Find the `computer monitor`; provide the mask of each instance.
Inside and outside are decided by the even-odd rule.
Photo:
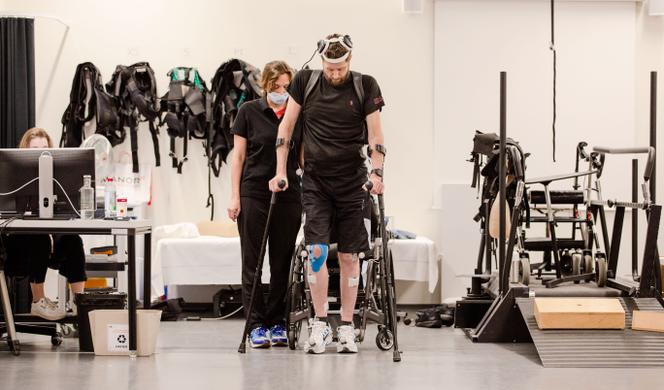
[[[31,148],[0,149],[0,194],[4,194],[12,192],[34,179],[39,177],[39,158],[45,150],[51,154],[53,163],[53,178],[58,181],[68,196],[77,212],[80,207],[80,189],[83,185],[83,175],[90,175],[93,189],[95,185],[95,161],[94,148],[51,148],[45,149]],[[15,217],[39,217],[39,182],[35,181],[21,189],[9,195],[0,195],[0,218]],[[59,185],[54,182],[53,191],[55,198],[53,210],[55,218],[76,218],[77,214],[68,201]]]

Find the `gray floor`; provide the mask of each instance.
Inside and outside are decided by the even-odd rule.
[[[379,351],[374,344],[375,326],[371,327],[367,339],[357,355],[337,355],[331,345],[326,354],[313,356],[283,348],[256,351],[251,349],[245,356],[236,352],[243,322],[238,320],[214,321],[161,323],[157,353],[149,358],[138,358],[135,362],[123,357],[101,357],[78,353],[77,340],[68,338],[57,350],[51,348],[49,337],[21,335],[22,353],[18,358],[11,355],[4,344],[0,348],[0,389],[168,389],[337,389],[364,389],[373,390],[396,389],[518,389],[522,388],[568,390],[580,388],[586,389],[661,388],[664,369],[544,369],[532,344],[472,344],[459,329],[427,329],[399,326],[403,359],[402,363],[393,363],[389,353]]]

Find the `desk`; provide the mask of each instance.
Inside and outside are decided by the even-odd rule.
[[[4,225],[3,232],[7,234],[70,234],[93,235],[120,235],[127,236],[128,248],[128,304],[129,346],[130,356],[135,358],[137,349],[136,330],[136,236],[142,234],[144,238],[145,248],[144,263],[143,308],[150,308],[151,274],[151,222],[147,220],[116,221],[110,220],[83,220],[79,219],[71,220],[25,220],[21,219],[11,220],[0,219],[0,226]]]

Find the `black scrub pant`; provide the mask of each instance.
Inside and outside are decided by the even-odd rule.
[[[85,255],[81,238],[77,235],[65,234],[53,235],[53,249],[51,245],[51,237],[47,235],[31,235],[14,234],[10,235],[3,235],[2,241],[6,248],[7,258],[4,268],[7,276],[29,276],[30,283],[44,283],[48,267],[59,269],[59,273],[67,278],[69,283],[81,282],[87,280],[85,272]]]
[[[266,302],[261,282],[257,287],[250,323],[250,329],[260,326],[270,327],[279,324],[285,324],[286,296],[290,264],[295,248],[295,241],[300,227],[302,207],[300,202],[277,202],[273,208],[271,224],[268,235],[268,248],[270,271],[270,285]],[[252,287],[269,208],[269,199],[262,199],[250,197],[241,197],[241,210],[238,220],[238,227],[241,241],[242,263],[242,295],[245,317],[249,315],[248,310]]]

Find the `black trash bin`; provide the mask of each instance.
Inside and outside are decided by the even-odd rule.
[[[91,311],[101,309],[125,309],[127,300],[127,294],[123,293],[103,291],[87,292],[75,294],[75,302],[77,306],[78,316],[79,348],[81,352],[94,352],[88,313]]]

